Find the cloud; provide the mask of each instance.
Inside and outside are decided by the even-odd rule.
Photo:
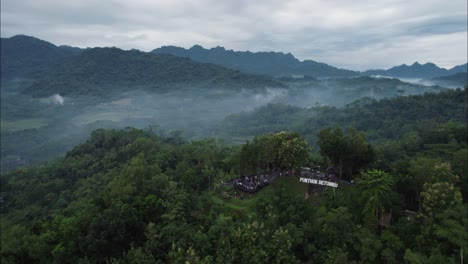
[[[135,48],[148,51],[163,45],[175,45],[188,48],[197,43],[206,47],[223,46],[229,49],[259,51],[277,51],[290,52],[300,59],[312,59],[351,69],[386,68],[403,63],[430,61],[442,66],[448,67],[466,62],[467,38],[467,0],[415,0],[411,1],[393,0],[370,1],[324,0],[299,0],[295,1],[263,0],[254,1],[240,0],[217,1],[213,0],[179,0],[165,1],[143,0],[136,1],[119,0],[105,1],[77,0],[62,1],[54,0],[1,0],[1,26],[2,38],[18,34],[32,35],[55,43],[82,47],[95,46],[115,46],[127,49]]]

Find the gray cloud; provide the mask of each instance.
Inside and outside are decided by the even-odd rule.
[[[350,69],[387,68],[401,63],[424,62],[430,61],[447,68],[467,61],[467,0],[415,0],[411,1],[393,0],[370,1],[324,0],[299,0],[295,1],[263,0],[252,1],[244,0],[201,0],[197,1],[183,0],[160,1],[148,0],[118,0],[102,1],[80,0],[59,1],[55,0],[1,0],[1,33],[3,38],[18,34],[32,35],[55,43],[82,47],[95,46],[115,46],[127,49],[135,48],[147,51],[163,45],[173,45],[188,47],[197,44],[207,47],[223,46],[229,49],[259,51],[277,51],[290,52],[300,59],[311,59]]]

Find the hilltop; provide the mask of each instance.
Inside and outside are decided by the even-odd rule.
[[[459,65],[448,70],[431,63],[421,64],[417,62],[409,66],[405,64],[385,70],[381,69],[369,70],[361,72],[338,68],[330,65],[312,60],[301,61],[290,53],[276,52],[257,52],[228,50],[223,47],[218,47],[207,49],[199,45],[195,45],[189,49],[173,46],[165,46],[152,50],[150,54],[169,54],[183,58],[188,58],[197,62],[214,64],[245,73],[265,75],[278,77],[285,76],[308,76],[316,78],[343,77],[349,77],[375,75],[403,78],[419,78],[428,79],[445,76],[467,71],[468,64]],[[1,38],[1,74],[2,80],[8,80],[18,78],[34,79],[47,73],[54,68],[59,68],[68,63],[69,58],[76,57],[82,53],[94,48],[81,49],[69,46],[58,46],[51,43],[31,36],[19,35],[8,38]],[[140,52],[135,50],[131,52]],[[149,54],[144,52],[140,53]]]
[[[18,35],[10,38],[1,38],[0,48],[1,46],[1,76],[2,80],[6,79],[21,78],[32,78],[37,77],[44,73],[47,68],[57,64],[63,59],[77,54],[81,52],[81,49],[65,46],[57,46],[49,42],[33,37],[22,35]]]

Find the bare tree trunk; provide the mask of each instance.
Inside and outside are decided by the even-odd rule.
[[[464,263],[463,260],[463,244],[460,248],[460,254],[461,262],[459,263],[463,264]]]
[[[421,213],[421,196],[419,192],[418,193],[418,201],[419,213]]]
[[[340,156],[340,164],[339,175],[341,181],[342,178],[342,159]]]
[[[211,191],[211,174],[208,176],[209,180],[209,191]]]

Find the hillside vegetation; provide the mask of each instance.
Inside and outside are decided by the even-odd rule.
[[[199,263],[258,263],[335,262],[396,263],[457,262],[466,257],[466,205],[467,159],[466,114],[455,107],[450,108],[443,101],[466,98],[466,91],[457,90],[434,95],[416,96],[369,103],[355,108],[361,110],[369,107],[372,111],[362,116],[361,122],[372,113],[379,117],[378,107],[396,115],[407,102],[407,123],[414,123],[391,140],[369,144],[364,133],[351,129],[332,128],[323,123],[318,134],[319,144],[307,146],[297,133],[284,133],[260,135],[243,145],[230,147],[215,139],[186,142],[176,133],[157,132],[151,129],[95,130],[87,141],[49,165],[19,170],[2,175],[1,252],[2,262],[87,263],[178,263],[182,262]],[[343,177],[356,184],[341,183],[336,191],[326,189],[321,195],[312,195],[308,200],[304,200],[304,192],[294,176],[281,176],[277,182],[250,196],[221,184],[239,176],[239,169],[261,172],[270,169],[297,169],[302,166],[329,166],[335,164],[343,168]],[[420,123],[416,121],[423,112],[418,109],[438,100],[444,110],[437,116],[429,116]],[[394,134],[393,128],[382,123],[369,130],[373,136]],[[391,224],[382,226],[381,217],[391,213]],[[292,107],[287,112],[293,115],[306,110]],[[308,150],[319,150],[319,157]],[[328,108],[324,114],[339,110]]]
[[[2,81],[17,78],[35,78],[46,72],[49,67],[58,65],[63,59],[75,55],[81,51],[64,47],[58,47],[51,43],[32,37],[22,35],[18,35],[10,38],[1,38],[0,48],[1,60],[1,77]]]
[[[210,64],[202,64],[170,55],[162,55],[150,54],[134,50],[126,51],[115,48],[95,48],[87,50],[76,56],[62,63],[60,67],[49,72],[37,80],[24,92],[37,96],[49,96],[59,92],[62,96],[81,95],[106,95],[138,89],[156,92],[166,92],[176,90],[230,89],[260,89],[268,87],[283,87],[282,84],[266,77],[244,74],[218,66]]]
[[[438,93],[427,93],[422,95],[406,96],[376,100],[365,98],[356,101],[341,108],[326,106],[319,106],[304,108],[281,104],[270,104],[259,108],[251,112],[243,112],[226,117],[218,127],[219,134],[229,136],[248,136],[288,130],[298,131],[307,138],[312,137],[323,127],[330,126],[351,126],[361,131],[365,131],[371,140],[398,139],[402,137],[407,133],[415,131],[422,134],[443,124],[450,121],[461,123],[466,123],[467,119],[466,104],[467,90],[449,90]]]

